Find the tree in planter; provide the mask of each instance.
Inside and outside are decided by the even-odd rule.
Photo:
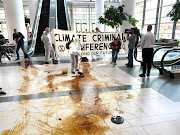
[[[123,8],[125,7],[124,5],[120,5],[118,8],[114,8],[114,6],[112,6],[107,10],[105,11],[104,16],[103,18],[102,15],[99,19],[99,21],[101,24],[105,24],[112,27],[112,28],[116,28],[116,29],[122,25],[124,21],[127,21],[135,27],[138,21],[134,18],[130,17],[132,16],[130,15],[126,13],[125,13]]]
[[[173,7],[173,9],[166,15],[168,16],[172,19],[170,20],[177,22],[180,18],[180,2],[177,2]]]

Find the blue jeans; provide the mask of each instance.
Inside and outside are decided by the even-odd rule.
[[[133,49],[129,49],[128,56],[128,64],[129,66],[133,66]]]
[[[24,44],[22,45],[17,45],[16,51],[17,57],[18,60],[19,58],[19,49],[21,48],[24,53],[24,55],[30,59],[29,55],[27,53],[24,48]]]
[[[119,51],[119,49],[113,49],[112,52],[112,62],[115,62],[116,63],[117,58]]]

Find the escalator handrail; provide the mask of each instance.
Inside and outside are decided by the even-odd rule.
[[[173,51],[180,50],[180,48],[173,48],[175,49],[168,50],[163,56],[161,60],[161,66],[163,70],[164,71],[168,73],[170,71],[168,71],[164,68],[164,64],[163,63],[165,58],[168,53]],[[180,60],[180,59],[176,62],[177,64]],[[170,65],[171,67],[172,65],[173,64]],[[176,63],[172,63],[174,64]]]
[[[64,5],[65,9],[66,19],[68,30],[71,30],[69,16],[67,6],[67,4],[66,0],[64,0]]]
[[[32,56],[34,53],[35,49],[36,41],[38,30],[39,23],[41,12],[43,0],[39,0],[39,2],[36,14],[33,26],[33,29],[31,39],[31,45],[29,50],[28,53],[29,54]]]
[[[134,59],[138,62],[142,63],[142,61],[137,59],[137,56],[135,52],[137,52],[137,50],[140,46],[139,44],[134,50]]]
[[[170,46],[162,46],[164,47],[160,47],[156,49],[153,53],[152,59],[152,63],[153,67],[158,68],[156,69],[160,69],[162,67],[158,67],[155,65],[153,60],[156,53],[161,49],[165,49],[168,48],[166,49],[170,48],[174,48]]]

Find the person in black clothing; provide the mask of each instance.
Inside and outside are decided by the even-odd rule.
[[[1,45],[5,44],[4,43],[4,39],[5,39],[3,35],[1,33],[0,35],[0,61],[1,63],[2,53],[2,49]]]
[[[2,91],[2,88],[0,88],[0,95],[6,95],[6,93]]]
[[[24,48],[24,37],[22,33],[18,32],[17,33],[17,29],[14,29],[13,40],[16,41],[17,45],[16,51],[17,57],[16,61],[19,60],[20,60],[19,55],[19,49],[21,48],[24,53],[26,56],[27,57],[30,59],[29,55],[27,53]]]
[[[136,27],[135,26],[135,31],[136,39],[135,48],[136,48],[140,40],[141,36],[139,29]],[[134,51],[136,58],[137,56],[137,50]]]

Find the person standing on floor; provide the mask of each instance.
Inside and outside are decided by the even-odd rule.
[[[21,48],[24,53],[25,56],[29,58],[30,61],[30,57],[27,53],[24,48],[24,38],[25,38],[22,33],[17,31],[17,29],[14,29],[13,38],[14,42],[15,40],[17,45],[16,50],[17,57],[16,61],[20,60],[19,53],[19,49]]]
[[[49,59],[51,53],[53,64],[58,64],[58,62],[55,58],[55,54],[52,44],[52,37],[50,31],[51,30],[47,27],[43,33],[41,37],[41,41],[42,40],[44,44],[45,54],[45,64],[49,64]]]
[[[1,45],[5,44],[4,43],[5,38],[4,37],[1,33],[0,36],[0,64],[2,62],[1,59],[3,54],[2,53],[2,49]]]
[[[156,39],[155,35],[151,32],[152,28],[152,25],[149,25],[147,29],[147,34],[144,35],[142,39],[141,44],[140,44],[142,48],[142,52],[143,66],[143,73],[138,76],[143,77],[145,77],[146,73],[146,64],[147,66],[147,76],[150,76],[150,72],[151,70],[152,64],[153,50]]]
[[[135,38],[136,40],[135,32],[135,28],[131,28],[130,31],[129,33],[128,31],[127,40],[129,41],[128,48],[129,48],[128,55],[128,63],[126,64],[128,68],[129,67],[133,67],[133,51],[135,48]],[[129,35],[130,33],[131,35],[132,36]]]
[[[135,48],[138,46],[141,36],[139,29],[136,27],[135,30],[136,39]],[[137,50],[134,51],[136,58],[137,56]]]
[[[110,48],[111,50],[112,48],[112,60],[111,64],[118,65],[116,63],[119,51],[121,48],[121,41],[117,39],[116,39],[111,43]]]
[[[77,37],[73,42],[72,41],[69,47],[70,51],[69,49],[69,53],[71,58],[71,71],[74,75],[76,71],[79,71],[78,66],[78,61],[79,51],[81,51],[81,48],[80,41]]]

